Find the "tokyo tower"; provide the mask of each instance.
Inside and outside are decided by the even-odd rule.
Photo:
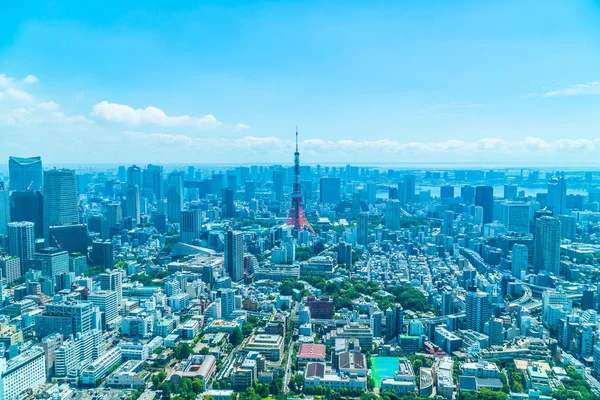
[[[302,231],[306,227],[310,232],[314,233],[313,229],[306,217],[302,200],[300,177],[300,170],[298,142],[298,131],[296,128],[296,150],[294,154],[294,178],[292,200],[287,222],[287,225],[292,226],[297,231]]]

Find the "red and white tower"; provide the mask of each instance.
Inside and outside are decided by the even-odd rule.
[[[298,147],[298,131],[296,128],[296,150],[294,154],[294,178],[292,200],[287,222],[288,225],[294,227],[294,230],[301,231],[305,228],[314,233],[313,229],[306,217],[302,200],[300,176],[300,168],[299,157],[300,155]]]

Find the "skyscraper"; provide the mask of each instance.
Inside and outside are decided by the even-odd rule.
[[[143,196],[149,199],[153,199],[158,200],[163,197],[163,167],[149,164],[143,172],[143,188],[142,192]]]
[[[101,265],[107,269],[112,269],[114,266],[114,251],[112,242],[109,240],[94,240],[92,244],[92,262],[96,265]]]
[[[126,215],[132,218],[137,226],[140,222],[140,197],[139,188],[137,185],[133,185],[129,184],[127,188],[126,195]]]
[[[120,225],[122,218],[122,208],[120,203],[110,203],[106,205],[106,214],[107,222],[109,229],[117,227]]]
[[[62,169],[44,170],[43,204],[44,202],[44,236],[48,235],[48,228],[52,226],[79,224],[78,196],[77,194],[75,172],[72,170]],[[48,237],[46,237],[46,241],[49,242]]]
[[[252,181],[246,181],[245,184],[244,200],[249,203],[255,196],[255,183],[252,179]]]
[[[31,191],[27,192],[19,191],[11,192],[10,199],[10,205],[11,221],[16,222],[28,221],[35,223],[35,238],[44,238],[43,202],[43,197],[41,191]]]
[[[320,180],[320,202],[328,204],[338,204],[341,200],[341,183],[339,178],[329,177],[322,177]]]
[[[518,279],[522,279],[524,274],[527,270],[529,253],[528,249],[526,245],[517,243],[513,245],[511,253],[512,271],[511,271],[513,276]]]
[[[443,217],[443,221],[441,229],[441,233],[445,235],[450,236],[453,234],[454,215],[454,212],[450,210],[446,210],[444,213]]]
[[[515,184],[507,184],[505,185],[504,186],[504,199],[509,200],[515,200],[517,197],[518,193],[518,186]]]
[[[489,296],[487,293],[478,291],[468,291],[466,297],[466,316],[467,328],[479,332],[483,334],[485,323],[489,321],[492,315],[492,311]]]
[[[494,217],[493,213],[494,211],[494,204],[493,187],[489,186],[477,186],[475,192],[475,205],[483,207],[483,224],[489,223],[493,221]]]
[[[272,189],[275,195],[275,199],[280,201],[283,197],[284,189],[283,191],[284,185],[284,179],[285,175],[283,169],[279,168],[273,170],[273,180]]]
[[[243,255],[244,251],[243,235],[241,232],[229,230],[225,235],[225,242],[224,263],[225,269],[233,282],[238,282],[242,280],[244,276],[244,259]]]
[[[8,231],[8,223],[11,222],[10,205],[9,190],[0,189],[0,235],[6,235]]]
[[[392,230],[396,230],[400,229],[401,209],[401,204],[399,200],[389,200],[386,202],[385,219],[385,224],[386,228]]]
[[[140,188],[142,187],[142,171],[140,167],[136,165],[131,165],[127,170],[127,181],[128,185],[137,185],[139,189]]]
[[[509,201],[502,203],[501,207],[502,213],[500,220],[508,231],[525,234],[529,233],[530,204],[523,202]]]
[[[454,186],[449,185],[445,185],[440,188],[440,198],[443,199],[449,199],[454,198],[454,194],[455,190]]]
[[[21,157],[11,157],[9,159],[9,189],[12,191],[41,191],[43,182],[42,171],[42,162],[40,157],[31,157],[27,158]]]
[[[467,185],[461,187],[461,199],[462,197],[464,203],[471,204],[473,204],[475,199],[475,188],[471,186]]]
[[[168,175],[167,205],[167,216],[168,220],[172,223],[180,221],[181,213],[182,208],[183,210],[183,184],[181,175],[175,171]]]
[[[35,233],[34,224],[31,222],[13,222],[8,225],[8,232],[9,254],[20,258],[21,266],[21,277],[25,272],[25,267],[27,260],[33,259],[35,248]]]
[[[558,216],[567,213],[567,187],[565,179],[562,177],[554,177],[548,182],[547,191],[547,204],[548,208],[552,211],[554,216]]]
[[[221,304],[221,317],[226,320],[231,318],[234,310],[234,304],[235,290],[231,289],[225,289],[221,291],[221,298],[220,296]]]
[[[369,216],[369,212],[361,212],[358,217],[357,226],[357,243],[361,245],[367,245],[368,243]]]
[[[415,175],[409,174],[404,175],[403,182],[403,191],[401,191],[402,196],[399,198],[402,203],[412,202],[416,200],[416,195],[415,191],[416,183],[416,179]]]
[[[197,209],[191,209],[187,210],[183,210],[181,213],[181,242],[186,243],[192,243],[196,240],[200,239],[202,225],[201,218],[201,211]]]
[[[559,218],[544,216],[537,219],[535,225],[533,265],[536,273],[542,270],[558,275],[560,271],[560,240],[561,226]]]
[[[41,261],[42,271],[42,275],[55,279],[53,278],[63,273],[69,273],[69,257],[68,252],[58,248],[50,247],[45,249],[41,249],[34,253],[34,258]]]
[[[235,216],[234,193],[234,191],[228,188],[223,189],[222,201],[222,210],[224,218],[232,218]]]
[[[100,284],[100,288],[103,290],[116,292],[118,304],[121,304],[122,298],[122,277],[121,273],[116,270],[107,270],[107,271],[98,275],[98,280]]]
[[[94,307],[98,307],[101,312],[103,313],[102,317],[102,321],[103,329],[105,329],[114,321],[118,318],[119,314],[119,306],[116,292],[108,290],[101,290],[99,291],[93,292],[88,295],[88,301],[91,302]]]
[[[386,340],[389,341],[395,339],[399,335],[403,333],[404,322],[403,315],[403,307],[399,304],[395,304],[393,308],[389,306],[385,313],[386,323]]]

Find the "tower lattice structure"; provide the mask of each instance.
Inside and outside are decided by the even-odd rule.
[[[300,155],[298,145],[298,132],[296,129],[296,150],[294,154],[294,179],[292,197],[291,205],[288,217],[287,224],[296,230],[301,232],[305,228],[314,233],[313,229],[306,217],[302,200],[300,177],[300,163],[299,159]]]

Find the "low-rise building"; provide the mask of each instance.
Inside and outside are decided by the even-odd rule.
[[[276,335],[257,334],[251,336],[244,341],[241,348],[246,352],[255,351],[263,355],[269,361],[279,362],[284,352],[284,344],[283,337]]]
[[[107,381],[107,385],[113,387],[129,387],[127,388],[144,386],[150,375],[150,373],[143,370],[144,362],[131,360],[125,362],[114,371],[109,377]]]
[[[350,389],[367,390],[367,377],[362,377],[352,376],[334,373],[333,371],[326,371],[324,363],[310,363],[306,365],[305,374],[305,379],[304,388],[317,387],[319,386],[337,391],[341,389]]]

